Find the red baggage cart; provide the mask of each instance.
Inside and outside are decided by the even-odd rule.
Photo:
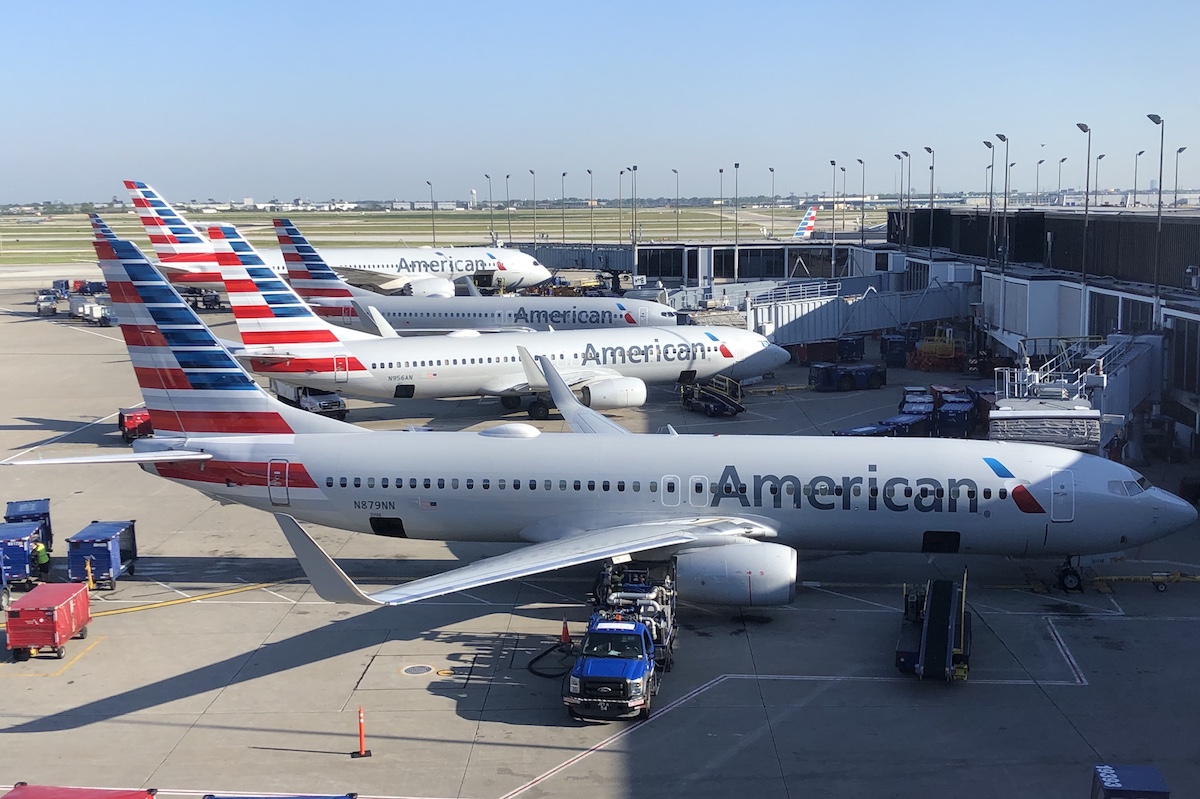
[[[12,650],[14,661],[25,661],[40,651],[52,652],[59,659],[64,658],[66,641],[72,637],[87,638],[87,624],[91,621],[89,595],[85,584],[69,583],[43,583],[13,602],[6,614],[7,649]]]

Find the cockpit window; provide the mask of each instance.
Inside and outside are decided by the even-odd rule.
[[[1125,487],[1125,482],[1114,480],[1112,481],[1108,481],[1108,491],[1119,496],[1127,496],[1128,493]]]
[[[1137,483],[1143,490],[1148,490],[1153,487],[1146,477],[1139,476]]]
[[[1141,493],[1145,490],[1140,483],[1145,482],[1145,478],[1141,478],[1139,481],[1126,481],[1124,484],[1129,496],[1135,496]]]

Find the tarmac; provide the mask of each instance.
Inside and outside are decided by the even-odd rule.
[[[583,629],[594,568],[580,567],[397,608],[365,609],[327,604],[313,594],[270,515],[210,498],[128,466],[0,467],[0,500],[49,497],[58,541],[96,519],[137,519],[140,555],[135,576],[93,593],[90,637],[69,643],[65,658],[0,663],[0,782],[157,789],[159,796],[357,792],[360,797],[624,797],[973,796],[1085,796],[1095,763],[1153,763],[1179,797],[1200,789],[1200,740],[1190,733],[1200,708],[1192,683],[1200,648],[1199,586],[1183,580],[1160,592],[1147,582],[1106,581],[1069,594],[1053,587],[1055,563],[958,556],[801,553],[802,589],[789,607],[742,609],[683,605],[676,668],[666,676],[651,719],[640,723],[571,721],[559,697],[560,681],[534,676],[527,664],[557,642],[564,617],[577,638]],[[0,461],[122,450],[114,413],[141,400],[119,331],[33,313],[33,290],[59,273],[40,267],[0,272],[0,370],[7,412],[0,428]],[[746,414],[722,421],[683,411],[669,390],[653,389],[646,408],[612,414],[635,432],[736,433],[819,435],[892,416],[903,384],[961,382],[956,376],[892,370],[883,390],[821,395],[804,389],[806,369],[789,365],[748,397]],[[903,676],[893,667],[903,584],[960,577],[966,567],[975,632],[969,681],[952,684]],[[506,546],[407,541],[318,529],[320,541],[352,577],[368,585],[387,586],[505,550]],[[526,417],[481,400],[353,402],[350,421],[377,429],[424,425],[439,429],[476,429]],[[1200,573],[1200,540],[1194,527],[1113,562],[1091,564],[1092,575],[1144,578],[1154,572]],[[1195,466],[1153,464],[1142,471],[1169,490]],[[371,758],[355,758],[360,708]],[[228,313],[208,315],[223,337],[235,338]],[[54,579],[64,580],[63,550],[56,548]],[[557,433],[565,424],[554,413],[540,428]]]

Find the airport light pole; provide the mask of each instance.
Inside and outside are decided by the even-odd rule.
[[[1133,207],[1136,208],[1138,204],[1137,202],[1138,184],[1138,164],[1141,156],[1144,154],[1145,150],[1140,150],[1135,155],[1135,167],[1133,185]]]
[[[1010,170],[1013,164],[1009,163],[1009,141],[1007,135],[998,133],[995,137],[1005,144],[1005,158],[1004,195],[1002,201],[1002,234],[1000,240],[1001,268],[1002,276],[1006,271],[1008,260],[1008,246],[1009,248],[1007,205],[1009,196],[1009,186]]]
[[[1160,128],[1160,151],[1157,198],[1156,227],[1153,268],[1154,296],[1154,320],[1157,327],[1159,296],[1159,271],[1160,243],[1162,224],[1162,182],[1165,136],[1165,120],[1157,114],[1149,114],[1148,118]]]
[[[1177,209],[1178,205],[1178,180],[1179,158],[1180,154],[1188,148],[1185,146],[1181,146],[1176,151],[1174,186],[1174,193],[1172,207]]]
[[[776,200],[775,189],[775,171],[774,167],[768,167],[771,177],[771,211],[770,234],[769,238],[774,238],[774,221]]]
[[[865,248],[865,161],[860,158],[856,161],[860,164],[862,175],[860,205],[860,246]]]
[[[590,245],[592,253],[592,258],[594,261],[595,239],[594,214],[595,201],[594,194],[594,175],[591,169],[585,170],[589,176],[589,216],[590,238]]]
[[[535,257],[537,249],[537,219],[536,215],[537,207],[536,176],[535,170],[529,169],[532,179],[532,187],[533,227],[533,246]]]
[[[900,193],[899,200],[901,227],[899,234],[900,242],[902,247],[906,247],[904,232],[907,228],[906,209],[904,189],[904,157],[899,153],[895,153],[894,156],[899,162],[900,177],[899,185]]]
[[[1107,155],[1103,153],[1096,156],[1096,167],[1095,196],[1097,208],[1100,206],[1099,189],[1099,169],[1100,161]]]
[[[508,232],[508,240],[511,244],[512,238],[512,208],[509,187],[509,181],[511,177],[511,173],[505,175],[506,201],[507,224]]]
[[[935,196],[935,152],[933,148],[925,145],[924,149],[931,156],[930,173],[929,228],[929,260],[931,265],[933,258],[933,242],[934,220]]]
[[[1059,196],[1059,203],[1066,206],[1062,196],[1061,179],[1062,164],[1067,160],[1067,157],[1061,157],[1058,162],[1058,173],[1057,192]]]
[[[1086,323],[1087,271],[1087,260],[1088,228],[1090,205],[1090,171],[1091,159],[1090,155],[1091,135],[1091,128],[1086,123],[1077,123],[1077,128],[1087,135],[1087,147],[1085,159],[1085,208],[1083,232],[1083,239],[1081,251],[1081,284],[1080,334],[1086,334],[1089,329]]]
[[[617,245],[625,244],[625,217],[621,206],[625,189],[625,170],[623,169],[617,173]]]
[[[911,217],[912,207],[912,186],[911,163],[911,155],[906,151],[901,150],[901,155],[906,159],[908,168],[907,191],[906,204],[908,211],[908,216]],[[906,250],[911,245],[912,231],[911,224],[911,219],[907,219],[905,227],[906,239]]]
[[[995,231],[994,208],[994,163],[995,151],[993,143],[988,140],[984,140],[983,144],[988,148],[990,156],[990,162],[987,169],[989,174],[988,195],[989,222],[988,239],[988,249],[986,262],[989,266],[992,255],[995,251]]]
[[[1040,166],[1045,162],[1045,158],[1038,160],[1035,166],[1035,185],[1034,206],[1039,205],[1040,195]]]
[[[637,165],[633,165],[630,169],[631,173],[631,235],[632,257],[632,274],[636,276],[638,267],[637,218],[636,177],[637,169]]]
[[[436,227],[434,193],[432,183],[427,180],[426,182],[430,190],[431,214],[431,222],[432,244],[436,248]]]
[[[485,173],[485,177],[488,181],[489,195],[489,231],[494,244],[495,240],[494,219],[494,205],[492,199],[492,184],[490,174]]]
[[[833,184],[831,206],[831,268],[830,277],[836,277],[836,202],[837,164],[835,160],[831,160],[830,163],[832,168],[833,180]]]
[[[675,176],[676,192],[676,214],[676,241],[678,242],[680,238],[680,203],[679,180],[679,174],[677,169],[673,168],[671,170]]]
[[[723,240],[723,223],[724,219],[723,208],[723,168],[719,168],[719,202],[718,206],[719,210],[719,238]]]
[[[735,162],[734,167],[735,184],[734,203],[735,216],[734,223],[734,281],[737,282],[739,278],[739,214],[739,202],[738,179],[740,163]]]
[[[560,188],[561,229],[562,243],[566,244],[565,233],[565,178],[568,172],[564,171],[561,175]]]

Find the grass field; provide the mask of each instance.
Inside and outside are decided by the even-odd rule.
[[[535,223],[533,211],[472,211],[426,212],[309,212],[292,214],[292,219],[315,246],[360,247],[431,246],[435,229],[438,246],[490,244],[489,227],[493,224],[500,239],[513,241],[526,243],[534,239]],[[0,217],[0,265],[93,261],[92,232],[86,214],[57,216],[40,224]],[[590,243],[593,239],[598,243],[629,243],[632,220],[629,209],[566,210],[539,208],[536,217],[536,231],[540,242],[557,243],[565,240],[570,243]],[[726,209],[722,218],[716,209],[681,209],[678,218],[679,241],[734,239],[734,217],[731,209]],[[190,220],[199,227],[218,221],[234,223],[255,246],[277,246],[270,223],[274,214],[254,212],[222,212],[218,214],[190,214]],[[638,208],[638,240],[644,243],[677,240],[674,208]],[[761,240],[772,231],[770,210],[742,208],[738,215],[737,232],[741,240]],[[119,236],[128,238],[149,251],[148,241],[137,217],[127,213],[101,214]],[[775,209],[774,232],[776,238],[789,238],[803,216],[803,211]],[[858,216],[851,212],[844,222],[838,214],[838,233],[858,231]],[[886,212],[868,212],[865,224],[872,225],[886,221]],[[817,228],[829,230],[831,220],[827,211],[818,214]]]

